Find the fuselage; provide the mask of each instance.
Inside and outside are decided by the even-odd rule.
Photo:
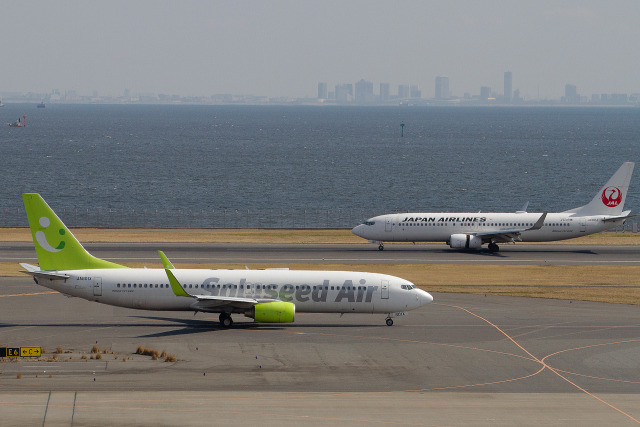
[[[518,241],[538,242],[564,240],[599,232],[622,225],[625,219],[604,221],[610,216],[605,215],[583,216],[576,216],[572,213],[548,213],[541,228],[536,230],[520,231],[534,226],[543,213],[518,212],[520,213],[405,213],[376,216],[353,228],[352,232],[361,237],[372,241],[383,242],[448,242],[451,236],[457,234],[483,235],[500,234],[508,234],[515,230],[520,230]]]
[[[172,271],[187,293],[195,296],[202,295],[222,296],[233,298],[253,298],[257,300],[277,300],[294,303],[297,312],[372,313],[385,313],[406,311],[419,307],[432,301],[432,296],[406,280],[393,276],[374,273],[335,271],[275,270],[227,270],[177,269]],[[70,277],[65,280],[52,280],[40,279],[39,284],[68,295],[115,306],[151,310],[193,310],[194,299],[174,295],[164,269],[100,269],[57,271]],[[214,308],[206,311],[219,312]],[[239,309],[231,312],[244,312]]]

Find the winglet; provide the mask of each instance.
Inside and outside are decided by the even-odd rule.
[[[171,270],[175,268],[173,266],[171,263],[162,251],[158,251],[164,267],[171,286],[173,292],[176,296],[187,297],[194,297],[186,292],[177,279]]]
[[[530,228],[524,231],[538,230],[541,229],[544,224],[547,214],[547,212],[544,212],[535,224]]]
[[[516,213],[525,213],[527,212],[528,204],[529,206],[529,201],[527,201],[522,207],[520,210],[516,211]]]
[[[175,268],[163,252],[159,250],[158,252],[162,262],[164,268],[167,269],[173,269]]]

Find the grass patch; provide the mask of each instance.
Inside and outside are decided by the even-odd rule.
[[[353,235],[350,229],[255,229],[248,228],[234,229],[192,228],[170,228],[152,229],[142,228],[120,229],[96,228],[73,228],[73,233],[83,243],[113,242],[134,243],[156,242],[199,243],[303,243],[315,244],[324,243],[329,244],[342,243],[346,244],[359,243],[366,243],[366,240]],[[555,242],[551,244],[576,244],[580,245],[603,244],[640,244],[640,233],[622,232],[605,232],[568,240]],[[25,227],[1,228],[2,242],[32,242],[32,237],[29,228]]]
[[[139,346],[137,349],[135,354],[150,356],[154,360],[164,359],[166,363],[167,362],[173,362],[177,361],[176,356],[167,353],[163,349],[162,353],[157,350]]]

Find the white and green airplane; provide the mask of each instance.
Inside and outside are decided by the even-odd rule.
[[[231,314],[242,314],[260,323],[289,323],[294,321],[295,312],[318,313],[385,313],[387,326],[393,325],[393,318],[431,302],[432,296],[408,281],[391,275],[372,273],[341,271],[310,271],[281,269],[247,270],[175,269],[164,254],[159,252],[164,268],[130,268],[95,257],[88,253],[38,193],[25,193],[23,198],[38,259],[39,266],[22,263],[25,273],[31,275],[36,283],[64,294],[110,305],[137,309],[206,312],[218,313],[221,326],[227,328],[233,324]]]

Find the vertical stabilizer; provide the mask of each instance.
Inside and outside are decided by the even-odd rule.
[[[127,268],[121,265],[97,258],[88,253],[80,243],[38,193],[24,193],[23,199],[40,267],[43,270],[73,270],[107,268]]]
[[[624,205],[629,188],[631,178],[634,167],[634,162],[625,162],[598,192],[589,204],[583,206],[566,212],[567,213],[573,213],[577,216],[604,215],[614,216],[619,215],[623,212]]]

